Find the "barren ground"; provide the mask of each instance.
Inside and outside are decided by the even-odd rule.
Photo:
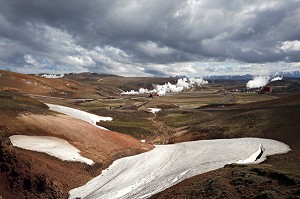
[[[241,167],[237,166],[231,166],[191,178],[152,198],[232,198],[236,197],[279,198],[300,198],[299,182],[300,170],[300,127],[299,118],[300,110],[299,80],[286,80],[272,83],[274,94],[243,93],[231,91],[245,86],[245,82],[216,81],[205,86],[177,94],[172,94],[149,99],[147,94],[131,96],[120,96],[121,90],[136,90],[141,87],[152,89],[152,83],[164,84],[169,81],[175,84],[176,78],[129,78],[113,76],[90,74],[76,74],[67,76],[61,79],[47,79],[32,75],[24,75],[0,70],[0,90],[9,91],[0,93],[0,133],[1,137],[0,160],[1,175],[0,194],[3,198],[52,198],[65,198],[68,190],[82,184],[98,174],[114,160],[124,156],[138,153],[151,149],[151,145],[141,143],[136,139],[142,139],[149,143],[174,143],[195,140],[223,138],[256,137],[276,139],[289,145],[293,151],[283,155],[270,156],[264,164]],[[89,167],[84,164],[63,162],[45,154],[18,149],[11,146],[7,138],[13,134],[36,135],[47,135],[56,136],[67,140],[82,151],[82,154],[99,162],[95,166]],[[100,125],[119,133],[102,131],[76,119],[49,111],[42,102],[63,105],[86,111],[103,116],[108,116],[114,119],[110,122],[100,122]],[[155,115],[148,112],[146,108],[158,108],[163,109]]]
[[[30,98],[8,93],[1,93],[2,97],[1,100],[6,101],[2,105],[3,110],[9,109],[9,111],[0,113],[0,124],[1,146],[0,150],[1,156],[0,162],[1,174],[1,195],[5,198],[13,198],[12,196],[19,195],[19,198],[65,198],[70,189],[81,185],[96,175],[99,175],[103,169],[107,167],[116,159],[150,150],[152,146],[141,142],[133,137],[115,132],[102,130],[76,118],[48,111],[45,106]],[[37,135],[58,137],[66,140],[80,150],[82,155],[91,159],[96,163],[92,166],[81,163],[74,163],[63,161],[45,154],[16,148],[11,145],[8,137],[15,134],[24,135]],[[14,106],[15,110],[8,107],[17,103],[18,107]]]

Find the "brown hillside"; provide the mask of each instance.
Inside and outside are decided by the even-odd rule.
[[[0,70],[0,90],[9,90],[18,91],[24,93],[40,95],[56,96],[65,97],[78,97],[78,93],[86,93],[93,92],[95,88],[92,88],[81,83],[70,80],[66,80],[61,78],[55,79],[41,77],[37,75],[30,75],[22,74],[11,72]]]
[[[300,198],[300,126],[299,120],[300,116],[300,95],[298,95],[289,96],[271,100],[246,104],[234,105],[219,110],[215,109],[182,111],[175,111],[167,113],[161,113],[158,118],[164,121],[170,126],[186,129],[179,135],[173,135],[170,142],[179,142],[191,140],[244,137],[258,137],[274,139],[281,141],[289,145],[292,150],[286,154],[276,155],[268,157],[266,161],[259,165],[243,166],[231,166],[190,178],[151,197],[156,199],[169,198]]]
[[[299,198],[299,194],[300,178],[265,166],[259,165],[256,166],[252,165],[228,165],[223,168],[190,178],[160,193],[154,195],[149,199],[167,199],[171,198],[176,199],[182,199],[187,198],[192,199],[235,198],[253,198],[257,199],[272,198]]]
[[[31,98],[2,91],[0,94],[1,105],[0,118],[0,134],[1,140],[0,155],[1,153],[0,162],[1,180],[0,192],[4,198],[14,198],[19,195],[19,198],[65,198],[69,190],[85,183],[93,177],[100,174],[101,171],[108,166],[116,159],[125,156],[132,155],[150,150],[153,146],[143,143],[136,139],[130,136],[100,129],[91,125],[88,123],[65,115],[59,114],[49,111],[45,105]],[[92,166],[80,163],[74,163],[63,161],[45,154],[16,148],[11,145],[8,137],[15,134],[26,135],[53,136],[65,139],[80,150],[82,155],[93,160],[96,164]]]
[[[104,98],[119,97],[122,90],[126,91],[133,90],[137,90],[142,87],[150,89],[153,89],[153,84],[164,84],[168,82],[176,83],[177,78],[168,78],[134,77],[135,78],[127,77],[123,77],[111,75],[104,75],[93,73],[68,74],[61,78],[57,78],[55,79],[42,77],[38,75],[31,75],[21,74],[13,72],[0,70],[0,90],[18,91],[23,93],[37,95],[67,98],[90,98],[95,99]]]

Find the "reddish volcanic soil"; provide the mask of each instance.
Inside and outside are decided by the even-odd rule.
[[[55,113],[50,111],[42,104],[30,98],[12,94],[2,93],[2,102],[0,114],[0,198],[67,198],[69,190],[82,185],[92,178],[100,174],[102,170],[106,168],[115,160],[124,156],[134,155],[140,153],[151,150],[153,146],[142,142],[130,136],[110,131],[100,129],[88,123],[72,117]],[[95,163],[93,166],[81,163],[63,161],[43,153],[20,149],[16,147],[13,147],[8,137],[15,134],[24,135],[28,135],[51,136],[58,137],[66,140],[80,150],[82,156],[92,159]]]
[[[132,137],[127,135],[105,130],[100,129],[88,123],[72,117],[60,114],[56,115],[41,115],[29,114],[17,117],[17,122],[9,127],[11,129],[20,132],[20,134],[29,134],[26,132],[30,132],[30,135],[47,135],[61,138],[66,140],[80,150],[82,155],[99,163],[104,164],[110,163],[112,159],[119,158],[123,156],[130,155],[149,150],[152,147]]]
[[[95,92],[95,88],[90,85],[85,85],[85,84],[67,79],[69,80],[58,78],[54,79],[41,77],[37,75],[30,75],[20,74],[12,72],[0,70],[0,90],[17,91],[24,93],[31,94],[45,95],[49,96],[78,97],[79,92],[81,95],[87,93]]]

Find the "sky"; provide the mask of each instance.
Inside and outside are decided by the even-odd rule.
[[[235,75],[300,71],[300,0],[162,0],[62,0],[0,0],[0,69],[24,73],[50,73],[91,72],[131,76],[185,76],[195,77],[213,75]]]

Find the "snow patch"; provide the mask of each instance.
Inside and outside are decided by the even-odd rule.
[[[103,171],[101,175],[96,177],[83,186],[73,189],[69,193],[71,198],[108,198],[112,199],[117,198],[147,198],[154,194],[174,185],[187,178],[216,169],[224,167],[224,165],[237,162],[239,160],[243,160],[256,150],[259,144],[263,143],[265,150],[260,159],[254,162],[260,162],[264,160],[266,156],[276,154],[288,152],[290,149],[286,144],[273,140],[257,138],[241,138],[239,139],[230,139],[208,140],[181,143],[170,145],[158,145],[151,151],[137,155],[116,160],[107,170]]]
[[[18,135],[14,135],[9,137],[13,145],[13,146],[28,150],[30,150],[45,153],[52,156],[56,157],[62,160],[69,161],[82,162],[87,164],[90,165],[94,164],[93,160],[84,157],[80,155],[80,150],[75,147],[66,141],[66,140],[54,137],[48,136],[34,136]]]
[[[151,113],[155,114],[161,110],[162,109],[156,108],[147,108]]]
[[[264,149],[262,145],[263,144],[260,144],[257,151],[251,155],[246,159],[242,160],[240,160],[236,163],[240,164],[255,163],[255,161],[257,161],[262,155],[264,151]]]
[[[50,110],[65,114],[71,116],[85,121],[99,128],[106,130],[109,130],[105,128],[97,125],[96,123],[102,121],[110,121],[113,119],[110,117],[104,117],[89,113],[69,107],[52,104],[46,104],[49,108]]]
[[[278,76],[273,78],[269,81],[273,82],[275,81],[279,81],[283,80],[283,76],[279,77],[281,76]]]
[[[183,172],[178,176],[177,176],[173,179],[172,184],[178,181],[182,178],[184,177],[182,176],[184,176],[190,171],[188,170],[187,170]]]
[[[64,74],[42,74],[41,77],[50,78],[60,78],[64,77]]]

